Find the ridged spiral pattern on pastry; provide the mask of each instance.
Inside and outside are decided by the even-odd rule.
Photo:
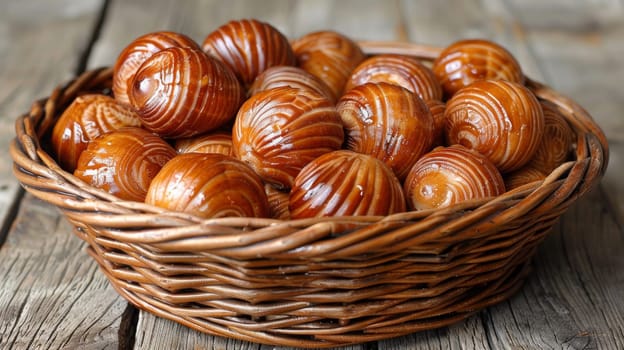
[[[488,157],[503,173],[519,169],[531,160],[537,149],[542,139],[544,128],[544,118],[542,110],[538,101],[531,91],[521,85],[502,80],[494,81],[477,81],[457,92],[448,102],[445,112],[446,124],[445,129],[446,139],[449,144],[461,144],[469,148],[474,149]]]
[[[183,34],[169,31],[159,31],[143,35],[135,39],[124,48],[119,55],[114,66],[114,70],[112,82],[112,88],[115,99],[126,104],[130,103],[128,94],[131,87],[133,77],[138,69],[144,61],[155,53],[170,47],[188,47],[196,49],[200,49],[199,45],[189,37]]]
[[[404,183],[405,194],[409,209],[416,210],[442,208],[468,200],[485,198],[497,196],[505,192],[505,188],[502,176],[493,164],[485,157],[476,151],[468,149],[460,145],[455,145],[447,147],[439,147],[425,155],[414,165]]]
[[[281,87],[258,93],[247,100],[240,109],[235,121],[232,134],[234,153],[237,158],[250,165],[265,181],[279,188],[290,188],[295,177],[306,164],[321,155],[341,148],[344,138],[343,127],[338,113],[332,103],[325,97],[311,91],[300,90],[288,87]]]
[[[370,156],[346,150],[339,150],[321,156],[307,165],[297,177],[290,193],[290,210],[292,219],[311,217],[334,216],[387,215],[405,211],[405,200],[400,183],[391,170],[379,160]]]
[[[191,138],[177,139],[175,142],[175,148],[178,153],[216,153],[233,156],[232,141],[231,133],[227,132],[213,132],[215,133],[205,134]]]
[[[269,216],[268,205],[262,182],[252,169],[240,161],[232,157],[220,154],[187,153],[176,156],[167,163],[153,180],[149,188],[145,201],[146,203],[176,211],[189,213],[204,218],[231,217],[265,217]]]
[[[383,82],[398,85],[416,94],[424,100],[441,100],[443,95],[441,86],[432,70],[417,60],[413,58],[405,56],[387,54],[374,56],[367,59],[355,68],[347,82],[344,90],[347,92],[356,86],[371,82],[372,83],[378,83]]]
[[[503,47],[492,41],[480,39],[467,39],[458,41],[446,47],[434,61],[432,68],[447,97],[451,97],[460,89],[480,80],[506,80],[520,84],[524,84],[524,76],[521,67],[513,55]]]
[[[427,106],[420,98],[408,90],[396,85],[385,83],[367,83],[356,87],[341,97],[337,105],[346,133],[346,148],[356,152],[370,155],[382,161],[391,168],[400,180],[404,179],[412,165],[425,153],[429,151],[433,141],[433,119]]]
[[[51,139],[52,145],[57,161],[63,169],[69,172],[74,172],[80,154],[86,149],[89,142],[102,134],[127,126],[140,126],[141,122],[137,114],[127,106],[106,95],[98,94],[87,94],[76,97],[58,119],[53,129]]]
[[[355,67],[363,61],[366,57],[358,44],[349,38],[339,33],[332,31],[320,31],[307,34],[299,38],[292,43],[292,47],[296,56],[299,66],[305,70],[321,79],[331,90],[334,97],[333,100],[337,100],[342,94],[346,83]]]
[[[207,35],[202,45],[203,50],[207,53],[216,57],[227,65],[237,76],[245,87],[249,86],[260,73],[272,66],[287,65],[294,66],[296,62],[294,54],[287,38],[272,25],[253,19],[243,19],[228,22]]]
[[[130,93],[130,102],[141,118],[145,128],[163,137],[170,138],[189,137],[215,129],[233,118],[243,98],[242,89],[239,82],[231,71],[219,61],[209,56],[200,50],[173,47],[158,52],[147,59],[136,73]]]
[[[540,101],[544,115],[545,126],[544,129],[544,135],[540,144],[529,164],[547,174],[551,172],[560,165],[569,159],[575,137],[573,130],[567,122],[565,118],[557,109],[555,105],[547,101]]]
[[[269,184],[265,184],[265,192],[267,196],[270,214],[272,218],[283,220],[290,220],[289,201],[289,192],[280,191],[276,189],[276,188]]]
[[[433,143],[432,147],[436,146],[440,146],[445,144],[444,131],[446,122],[445,121],[445,115],[446,104],[439,100],[424,100],[425,103],[429,109],[433,118]]]
[[[286,86],[306,90],[311,90],[327,97],[333,103],[335,103],[334,97],[329,88],[325,83],[315,76],[309,73],[301,68],[292,66],[276,66],[267,69],[256,78],[249,90],[248,95],[253,95],[262,91],[268,90],[273,88]]]
[[[91,142],[80,157],[74,175],[91,185],[104,190],[124,200],[143,201],[152,180],[160,170],[163,165],[176,155],[175,150],[167,143],[159,137],[143,129],[135,127],[125,127],[118,130],[102,135]]]

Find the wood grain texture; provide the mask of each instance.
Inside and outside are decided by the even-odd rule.
[[[624,119],[621,114],[624,109],[624,90],[621,86],[624,75],[624,64],[621,58],[624,54],[624,46],[621,41],[624,36],[624,5],[617,1],[578,1],[556,5],[551,2],[510,0],[508,5],[509,11],[514,13],[529,47],[539,64],[545,79],[552,87],[575,100],[588,110],[605,132],[610,145],[611,153],[609,167],[602,183],[606,197],[613,208],[620,226],[624,225],[624,184],[620,175],[624,169]]]
[[[624,244],[624,236],[610,214],[608,207],[604,205],[600,191],[595,190],[573,205],[563,217],[559,225],[555,226],[551,235],[540,247],[535,262],[535,270],[520,293],[508,301],[490,308],[483,317],[490,332],[490,341],[493,348],[529,348],[620,349],[624,348],[624,277],[622,272],[624,257],[620,252]]]
[[[56,85],[73,76],[83,51],[88,46],[91,32],[101,6],[101,1],[97,0],[77,1],[67,0],[51,2],[43,0],[33,0],[26,2],[18,0],[7,0],[2,2],[0,15],[0,89],[0,219],[3,224],[0,233],[0,242],[8,229],[21,194],[18,184],[12,174],[11,166],[12,162],[8,152],[8,142],[15,136],[13,124],[15,119],[19,114],[27,112],[33,100],[47,95]]]
[[[0,349],[112,349],[117,348],[120,317],[127,303],[117,295],[91,258],[85,252],[86,244],[71,233],[71,226],[56,210],[49,205],[27,194],[22,202],[21,209],[0,254]]]
[[[289,347],[276,347],[221,337],[212,336],[191,330],[172,321],[166,320],[145,312],[141,312],[137,326],[137,337],[134,348],[136,350],[157,350],[180,349],[207,350],[228,350],[232,349],[239,350],[296,350],[295,348]],[[364,345],[357,345],[338,348],[335,350],[361,350],[366,349]]]
[[[34,100],[48,95],[54,87],[74,75],[84,51],[88,48],[92,32],[102,5],[102,1],[3,1],[0,13],[0,124],[0,142],[5,151],[0,153],[0,216],[9,234],[0,252],[0,349],[19,349],[116,348],[120,315],[127,303],[114,292],[89,256],[84,251],[85,244],[72,235],[70,225],[61,217],[56,209],[27,195],[22,202],[18,183],[12,175],[12,162],[8,153],[8,143],[14,136],[13,122],[18,115],[27,111]],[[12,209],[16,211],[22,207],[13,223]]]

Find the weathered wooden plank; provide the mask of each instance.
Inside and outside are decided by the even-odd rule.
[[[300,0],[295,3],[293,10],[289,16],[292,20],[292,29],[289,35],[293,37],[298,37],[310,32],[329,29],[337,31],[357,40],[394,40],[405,39],[403,18],[400,12],[400,4],[398,0],[387,1],[365,0],[344,0],[340,1],[330,0],[317,1],[313,0]]]
[[[201,43],[208,33],[230,20],[244,18],[255,18],[270,23],[292,39],[315,30],[331,29],[339,31],[356,39],[383,40],[397,39],[402,32],[398,1],[381,2],[373,0],[344,0],[339,2],[332,0],[273,0],[262,3],[246,0],[230,0],[186,1],[178,3],[167,1],[150,1],[142,0],[126,3],[115,1],[111,3],[107,22],[102,30],[101,38],[96,44],[88,63],[88,67],[109,66],[114,64],[118,54],[130,41],[143,34],[153,31],[166,29],[181,32]],[[384,12],[384,16],[377,15]]]
[[[596,190],[575,204],[563,217],[560,224],[555,227],[551,235],[540,248],[535,261],[536,269],[520,294],[506,302],[492,307],[485,318],[491,332],[491,341],[495,348],[573,348],[624,349],[624,273],[624,257],[621,253],[624,243],[624,235],[613,219],[612,214],[603,203],[600,191]]]
[[[547,83],[576,100],[588,110],[603,128],[612,144],[611,164],[601,187],[575,205],[562,219],[561,223],[541,248],[536,259],[536,271],[520,294],[506,303],[490,308],[486,318],[491,334],[490,340],[494,347],[550,348],[555,347],[578,348],[621,348],[624,331],[624,300],[622,291],[624,260],[619,252],[624,246],[621,227],[624,189],[617,179],[622,168],[622,119],[613,117],[614,113],[624,110],[619,82],[624,64],[611,55],[624,53],[624,45],[614,39],[624,34],[624,14],[621,4],[611,1],[578,2],[570,5],[536,1],[510,1],[509,8],[522,24],[528,45],[540,66]]]
[[[259,350],[268,350],[272,349],[287,350],[296,350],[296,348],[288,347],[278,347],[270,346],[244,341],[216,336],[212,336],[191,330],[175,322],[163,319],[146,312],[140,312],[137,327],[137,335],[134,350],[160,350],[177,349],[182,350],[186,349],[201,350],[250,350],[254,349]],[[354,350],[365,349],[365,346],[348,346],[335,349],[338,350]]]
[[[28,195],[20,202],[18,183],[12,175],[12,163],[6,149],[0,156],[0,216],[9,234],[0,252],[0,348],[13,349],[116,348],[121,313],[127,304],[111,289],[93,261],[84,251],[84,244],[72,234],[70,225],[61,217],[56,209]],[[34,100],[48,95],[55,86],[62,83],[73,76],[89,43],[102,6],[102,1],[18,1],[3,1],[0,13],[0,115],[0,143],[6,148],[14,133],[13,123],[18,114],[26,112]],[[18,203],[21,207],[16,219],[12,224],[11,207],[18,208]]]
[[[196,0],[180,2],[139,0],[130,2],[122,1],[112,1],[110,7],[107,21],[102,29],[101,37],[96,44],[88,63],[88,67],[108,66],[113,65],[120,51],[136,37],[156,30],[172,30],[186,34],[201,44],[207,34],[221,25],[232,19],[249,18],[255,18],[269,22],[282,31],[286,32],[290,24],[290,19],[286,10],[292,6],[289,0],[273,0],[262,4],[243,0],[214,0],[200,1]]]
[[[16,0],[2,1],[0,16],[0,91],[0,180],[0,243],[10,226],[21,191],[16,180],[12,175],[12,162],[8,152],[9,140],[14,137],[14,121],[18,114],[26,112],[34,99],[44,97],[57,85],[73,76],[83,50],[89,41],[95,19],[101,5],[100,0],[76,1],[53,1],[35,0],[27,2]]]
[[[0,253],[0,339],[0,348],[7,349],[88,349],[117,348],[120,319],[127,303],[117,295],[91,258],[85,253],[85,244],[71,233],[71,226],[58,212],[47,204],[27,194],[24,198],[14,225]]]
[[[624,74],[624,64],[621,59],[624,54],[624,6],[619,1],[579,1],[556,4],[540,1],[515,1],[509,1],[509,6],[525,29],[528,44],[536,58],[540,61],[547,82],[554,88],[575,100],[588,110],[605,132],[611,146],[611,158],[608,170],[602,183],[604,193],[613,207],[620,225],[624,225],[624,184],[620,179],[620,175],[624,169],[622,161],[624,157],[624,118],[621,117],[624,110],[624,91],[621,87],[621,81]]]

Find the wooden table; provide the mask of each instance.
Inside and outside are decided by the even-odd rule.
[[[202,334],[137,310],[116,294],[92,259],[85,254],[85,244],[72,234],[68,222],[52,207],[23,192],[12,174],[12,162],[7,150],[15,118],[29,108],[31,102],[48,94],[54,86],[91,67],[113,64],[118,52],[137,35],[160,29],[180,31],[201,42],[206,34],[229,19],[253,17],[270,22],[292,38],[318,29],[333,29],[360,40],[405,40],[442,46],[462,37],[482,37],[498,41],[515,54],[529,76],[544,82],[581,103],[605,130],[611,146],[610,167],[601,185],[570,208],[540,248],[534,270],[522,290],[507,301],[483,311],[459,324],[433,331],[349,347],[353,349],[536,349],[551,348],[574,349],[624,349],[624,182],[619,180],[624,168],[624,1],[618,0],[561,1],[521,0],[438,0],[434,1],[318,0],[136,1],[104,0],[3,0],[0,7],[0,137],[5,148],[0,165],[0,215],[2,219],[0,259],[0,349],[114,348],[159,349],[250,349],[271,347]]]

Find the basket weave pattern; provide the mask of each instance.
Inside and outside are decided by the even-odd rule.
[[[55,89],[48,98],[35,102],[30,111],[16,120],[16,136],[10,147],[16,176],[27,191],[59,208],[74,226],[74,233],[89,244],[88,250],[119,293],[137,307],[206,333],[268,344],[316,348],[337,346],[382,339],[454,323],[488,306],[504,300],[518,290],[529,271],[529,264],[537,246],[561,214],[580,196],[597,183],[606,169],[608,148],[605,136],[586,111],[572,101],[541,84],[528,80],[527,86],[540,98],[555,103],[577,134],[574,160],[560,166],[543,181],[529,184],[495,198],[464,203],[450,208],[397,214],[385,217],[350,217],[309,219],[289,221],[251,218],[203,219],[134,202],[124,201],[87,185],[60,168],[46,150],[49,132],[64,109],[80,93],[110,89],[112,70],[108,68],[89,71],[72,81]],[[431,61],[440,49],[412,44],[361,42],[366,53],[400,53]]]

